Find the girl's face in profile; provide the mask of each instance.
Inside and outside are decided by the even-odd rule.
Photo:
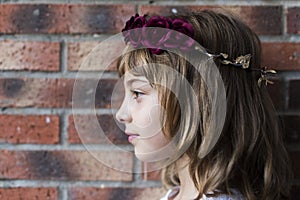
[[[125,125],[125,132],[128,137],[128,141],[134,145],[135,153],[140,160],[148,162],[155,161],[160,158],[158,157],[164,156],[165,151],[159,150],[168,144],[168,141],[164,135],[162,131],[161,123],[160,119],[161,109],[162,108],[159,103],[158,90],[152,87],[148,81],[145,76],[135,76],[127,71],[124,75],[124,80],[125,96],[123,100],[122,104],[118,111],[116,115],[117,120]]]

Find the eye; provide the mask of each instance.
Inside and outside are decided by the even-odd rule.
[[[144,95],[144,93],[134,90],[131,91],[131,92],[133,95],[134,99],[137,99],[143,95]]]

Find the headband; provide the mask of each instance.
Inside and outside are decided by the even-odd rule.
[[[134,48],[145,47],[149,49],[152,54],[158,55],[163,53],[165,48],[178,49],[184,52],[188,52],[192,49],[200,50],[201,49],[193,44],[195,44],[194,35],[194,29],[192,25],[186,20],[182,18],[169,18],[162,16],[153,16],[147,19],[147,15],[141,16],[137,15],[131,17],[126,23],[125,27],[121,30],[126,44],[130,43]],[[266,86],[268,83],[273,84],[273,82],[267,79],[267,74],[273,74],[278,73],[274,70],[270,69],[269,70],[265,67],[261,68],[249,68],[251,55],[252,54],[242,55],[233,60],[228,60],[228,54],[224,53],[215,54],[205,53],[208,57],[217,58],[223,64],[232,66],[247,70],[248,71],[260,71],[260,77],[258,81],[259,88],[264,80]],[[147,31],[146,27],[156,27],[163,28],[171,30],[163,35],[160,34],[154,30],[152,31]],[[182,33],[188,36],[189,37],[182,37]]]

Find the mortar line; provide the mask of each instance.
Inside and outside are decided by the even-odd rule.
[[[117,110],[115,109],[101,108],[97,109],[81,108],[24,108],[20,107],[20,108],[0,107],[1,111],[0,110],[0,114],[17,115],[61,115],[65,112],[65,115],[71,115],[75,114],[82,115],[94,115],[92,114],[101,115],[113,115],[115,114]]]
[[[160,187],[161,187],[160,181],[149,181],[145,182],[137,183],[131,181],[117,180],[97,180],[93,181],[89,180],[85,181],[63,180],[56,180],[58,181],[52,180],[25,180],[21,179],[23,180],[0,180],[0,188],[19,187],[59,187],[66,189],[66,190],[72,187],[99,187],[103,188],[108,187],[116,188],[120,187],[125,188],[133,188],[131,187],[138,188]]]
[[[84,144],[86,145],[78,144],[64,145],[56,144],[50,145],[52,144],[16,144],[0,143],[0,150],[19,151],[64,151],[68,150],[73,151],[101,151],[126,152],[132,152],[132,146],[128,144],[115,144],[117,145],[109,144]]]
[[[289,0],[283,1],[271,1],[255,0],[250,1],[252,2],[246,1],[239,1],[233,0],[229,1],[217,0],[214,1],[206,0],[197,1],[193,0],[187,0],[183,2],[181,1],[172,1],[166,0],[156,1],[154,0],[152,4],[157,5],[170,5],[168,4],[177,5],[251,5],[280,5],[284,4],[289,5],[300,5],[300,3],[296,1]],[[68,0],[58,0],[50,2],[46,0],[33,1],[31,0],[21,0],[9,1],[1,0],[0,2],[7,3],[29,3],[34,4],[43,3],[52,4],[63,3],[67,3],[78,4],[78,3],[86,5],[103,5],[103,4],[107,5],[122,4],[128,3],[128,1],[117,0],[110,1],[100,0],[94,1],[96,0],[72,0],[71,2]],[[149,4],[149,0],[145,1],[143,0],[139,1],[135,0],[133,1],[129,1],[132,4],[136,4],[140,5]]]
[[[283,11],[282,14],[282,25],[283,25],[282,29],[283,35],[287,37],[288,36],[287,29],[287,14],[288,6],[284,4],[282,6]]]
[[[119,78],[117,72],[113,71],[79,71],[81,72],[73,71],[74,72],[69,71],[69,72],[64,74],[60,72],[34,71],[10,71],[0,70],[0,77],[3,78],[14,78],[18,77],[23,78],[54,78],[69,78],[73,79],[77,78],[82,79],[88,78],[86,79],[99,79],[99,74],[101,74],[101,79],[117,79]]]
[[[48,34],[50,35],[32,34],[6,34],[4,35],[0,35],[0,41],[5,40],[13,40],[23,42],[21,41],[28,42],[60,42],[64,41],[66,44],[70,42],[100,42],[109,38],[115,34],[104,35],[106,34],[96,35],[98,34],[88,35],[81,34],[79,35],[73,35],[71,34],[67,35],[59,34],[61,35]],[[266,36],[264,35],[260,35],[261,38],[270,38],[275,41],[278,40],[292,40],[298,41],[300,40],[300,36],[298,35],[286,35],[282,36],[278,35],[270,35]],[[140,8],[137,4],[136,12],[140,12]],[[285,15],[284,13],[283,11],[283,15]]]
[[[58,200],[68,200],[68,196],[67,189],[63,186],[59,185],[58,188]]]
[[[69,126],[68,121],[68,115],[64,112],[63,112],[60,117],[60,141],[62,146],[68,146],[68,124]]]
[[[67,74],[68,72],[68,65],[67,67],[68,63],[67,59],[68,51],[67,46],[64,40],[62,40],[62,42],[60,44],[60,70],[63,75],[63,76]]]
[[[66,43],[71,42],[82,42],[86,41],[97,42],[104,40],[115,34],[112,33],[105,33],[99,34],[93,33],[89,34],[85,33],[79,34],[71,34],[73,33],[67,34],[52,34],[54,33],[47,34],[31,33],[33,34],[27,33],[29,34],[21,33],[5,33],[7,34],[0,35],[0,41],[3,40],[11,40],[29,42],[60,42],[64,40],[65,40]]]

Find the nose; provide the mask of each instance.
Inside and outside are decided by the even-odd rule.
[[[123,123],[128,123],[132,121],[132,118],[129,112],[127,104],[125,101],[125,99],[122,103],[121,107],[119,109],[116,114],[116,120],[117,118],[118,122]]]

